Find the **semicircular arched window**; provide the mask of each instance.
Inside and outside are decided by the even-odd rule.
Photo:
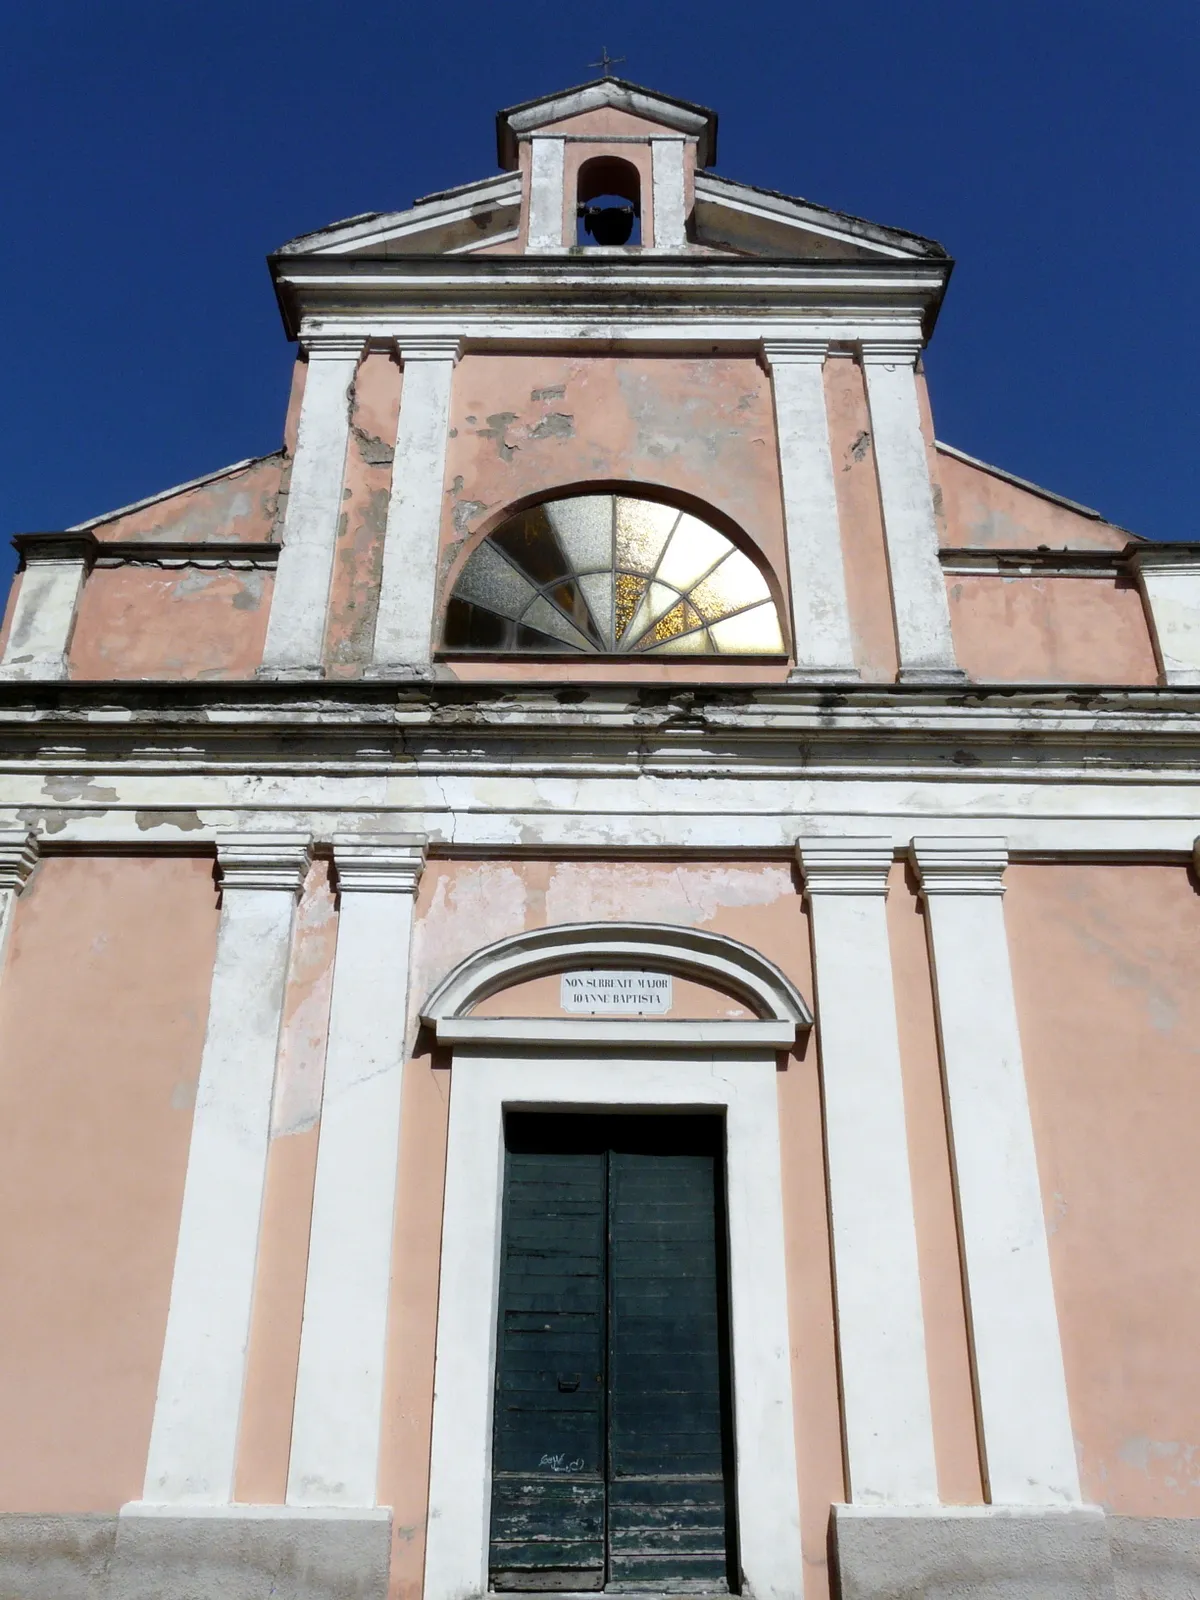
[[[724,534],[689,513],[649,500],[610,494],[577,496],[544,502],[509,518],[476,548],[458,576],[447,608],[442,645],[449,651],[675,655],[780,655],[784,648],[778,615],[762,572]]]

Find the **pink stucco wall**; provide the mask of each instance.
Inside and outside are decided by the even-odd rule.
[[[957,661],[977,682],[1042,682],[1152,685],[1157,682],[1157,666],[1141,595],[1133,581],[1123,577],[1076,577],[969,573],[946,576]]]
[[[217,914],[211,858],[91,856],[45,858],[18,903],[0,1001],[0,1402],[5,1447],[0,1452],[0,1511],[112,1511],[141,1495],[166,1318],[215,945]]]
[[[1200,1035],[1200,892],[1185,865],[1107,864],[1013,865],[1005,905],[1071,1407],[1085,1498],[1131,1516],[1200,1517],[1200,1373],[1195,1356],[1200,1300],[1200,1165],[1196,1160],[1196,1042]]]
[[[92,570],[79,601],[69,660],[71,678],[87,680],[126,679],[236,679],[252,677],[262,658],[275,575],[271,570],[196,566],[169,568],[133,565]]]
[[[1064,548],[1119,551],[1128,543],[1132,535],[1115,525],[1089,517],[1010,482],[985,468],[963,461],[940,449],[933,456],[935,482],[939,485],[940,507],[944,526],[943,541],[946,545],[1011,549]]]

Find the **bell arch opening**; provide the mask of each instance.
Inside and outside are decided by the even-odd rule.
[[[641,244],[641,180],[637,168],[630,162],[611,156],[596,156],[582,163],[579,170],[577,190],[578,244],[585,247],[598,246],[616,247]]]
[[[445,613],[441,648],[448,653],[517,653],[583,655],[771,656],[786,652],[781,620],[766,577],[758,565],[725,534],[700,517],[677,506],[630,495],[585,493],[544,500],[509,516],[474,549],[457,576]]]

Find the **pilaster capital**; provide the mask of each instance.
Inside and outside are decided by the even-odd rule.
[[[817,895],[865,896],[886,896],[888,875],[893,863],[893,846],[890,838],[868,837],[856,839],[799,839],[796,845],[796,854],[803,880],[805,894],[810,898]]]
[[[462,338],[439,335],[404,335],[397,340],[397,347],[403,364],[418,361],[445,361],[455,366],[462,355]]]
[[[415,895],[425,863],[426,840],[422,835],[402,833],[380,833],[376,834],[335,834],[333,838],[333,856],[339,893],[395,893]]]
[[[315,360],[357,360],[365,353],[366,339],[360,334],[306,332],[301,335],[300,342],[311,362]]]
[[[1003,876],[1009,860],[1006,838],[996,837],[955,838],[913,837],[908,856],[919,879],[922,895],[927,898],[932,894],[1001,896],[1004,892]]]
[[[89,569],[95,559],[100,542],[92,532],[67,530],[59,532],[27,532],[14,535],[11,542],[19,554],[23,566],[54,563],[81,562]]]
[[[284,890],[299,896],[312,856],[312,842],[309,834],[302,832],[257,833],[240,832],[219,835],[216,845],[222,890]]]
[[[39,847],[36,836],[25,827],[0,828],[0,891],[11,891],[21,893],[38,859]]]
[[[910,337],[892,336],[879,339],[863,340],[860,345],[860,359],[864,367],[876,366],[914,368],[924,342],[916,332]]]
[[[1144,546],[1128,545],[1122,553],[1127,561],[1130,570],[1139,577],[1144,573],[1167,573],[1179,577],[1194,577],[1200,574],[1200,543],[1182,541],[1177,544],[1153,544]]]
[[[823,365],[829,351],[829,340],[818,337],[765,339],[760,342],[760,355],[768,370],[780,365]]]

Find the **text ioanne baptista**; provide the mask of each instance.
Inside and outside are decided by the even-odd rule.
[[[663,1013],[671,1011],[673,1003],[673,980],[670,975],[639,970],[602,969],[569,972],[561,975],[560,1004],[564,1011]]]

